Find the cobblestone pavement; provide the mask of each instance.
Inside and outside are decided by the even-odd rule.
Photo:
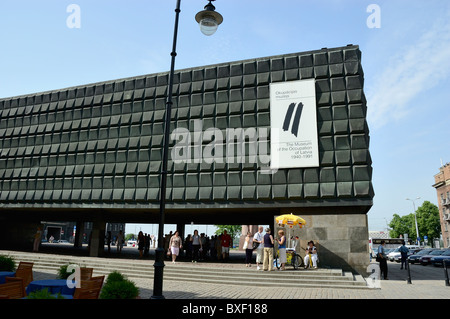
[[[249,281],[248,286],[241,286],[218,284],[210,284],[198,282],[193,283],[169,280],[165,280],[163,286],[163,294],[166,299],[450,299],[450,287],[446,286],[443,268],[431,269],[424,269],[417,265],[411,266],[412,284],[407,284],[407,271],[399,269],[398,264],[390,264],[389,269],[390,279],[380,281],[380,288],[370,289],[306,288],[269,288],[259,287],[255,289]],[[153,279],[130,278],[140,288],[140,298],[149,299],[153,293]],[[55,272],[35,272],[35,280],[56,278]],[[217,264],[216,267],[245,267],[238,264]],[[424,270],[433,271],[432,279],[423,278]],[[443,279],[438,279],[440,271]],[[209,268],[215,264],[208,264]]]
[[[341,289],[319,288],[262,288],[254,289],[249,281],[249,287],[196,283],[195,284],[182,282],[168,281],[164,281],[164,296],[168,299],[450,299],[450,287],[446,287],[444,280],[417,280],[408,285],[406,280],[389,280],[381,282],[381,289]],[[142,298],[149,298],[152,294],[153,282],[142,280],[134,280],[140,289]]]
[[[445,285],[445,274],[442,267],[438,268],[431,266],[424,267],[419,265],[411,265],[411,274],[412,284],[407,284],[407,271],[400,269],[400,264],[388,262],[389,280],[380,280],[380,289],[351,289],[329,288],[287,288],[259,287],[255,289],[249,281],[248,286],[221,284],[211,284],[199,282],[193,283],[169,280],[164,280],[163,287],[163,294],[166,299],[290,299],[450,299],[450,287]],[[242,253],[234,251],[229,257],[233,257],[230,263],[199,262],[195,267],[240,268],[245,268]],[[153,255],[139,261],[136,249],[128,249],[119,257],[116,253],[111,253],[108,258],[127,260],[134,263],[147,263],[153,267],[154,261]],[[153,293],[153,279],[129,278],[136,283],[140,290],[140,298],[149,299]],[[35,275],[35,280],[56,278],[56,273],[50,272],[37,271]],[[180,261],[184,266],[192,263]],[[68,254],[61,250],[56,254]]]

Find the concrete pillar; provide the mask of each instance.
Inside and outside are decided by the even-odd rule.
[[[106,224],[103,220],[99,219],[98,219],[93,222],[93,226],[91,234],[90,247],[89,252],[89,256],[94,257],[99,257],[104,255],[105,243],[105,236]]]
[[[243,246],[244,244],[245,238],[249,229],[249,225],[242,225],[241,234],[239,240],[239,250],[243,250]]]
[[[249,225],[249,230],[253,236],[256,232],[258,232],[258,229],[259,225]]]
[[[248,232],[249,232],[253,235],[252,236],[257,232],[258,232],[258,225],[242,225],[241,236],[240,235],[239,246],[239,250],[242,250],[243,248],[244,242]]]
[[[75,247],[79,248],[82,247],[83,240],[84,226],[84,222],[82,221],[77,221],[76,226],[76,231],[75,236],[74,247]]]

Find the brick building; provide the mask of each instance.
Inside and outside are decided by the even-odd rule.
[[[444,244],[444,247],[450,247],[450,232],[449,234],[450,226],[450,162],[440,168],[440,172],[434,176],[435,180],[434,188],[436,188],[438,200],[440,217],[442,235]]]

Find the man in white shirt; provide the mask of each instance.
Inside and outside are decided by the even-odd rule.
[[[258,232],[256,232],[253,238],[253,243],[258,243],[259,245],[256,250],[256,260],[257,270],[260,270],[259,263],[262,263],[263,261],[263,251],[264,245],[263,240],[263,236],[262,231],[263,233],[263,228],[261,225],[258,230]]]

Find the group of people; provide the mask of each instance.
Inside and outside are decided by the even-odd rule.
[[[137,242],[139,253],[140,258],[143,258],[144,255],[148,255],[152,240],[150,235],[146,233],[145,234],[141,231],[138,233]]]
[[[379,262],[380,272],[380,276],[384,276],[383,277],[384,280],[388,280],[388,267],[387,263],[388,257],[385,252],[385,244],[386,244],[384,240],[382,240],[380,245],[378,247],[376,261]],[[399,269],[408,269],[408,263],[407,261],[409,250],[405,245],[407,243],[404,241],[402,241],[402,245],[399,249],[399,250],[401,254],[401,268]]]
[[[266,228],[266,232],[263,236],[263,228],[261,225],[257,232],[252,236],[251,232],[248,232],[244,242],[244,247],[246,254],[246,267],[251,267],[251,263],[253,250],[256,250],[256,262],[257,270],[261,270],[260,265],[262,262],[262,271],[273,271],[274,257],[273,252],[275,241],[278,245],[280,268],[281,270],[285,270],[285,266],[287,261],[286,246],[287,241],[284,230],[279,230],[276,239],[272,236],[270,228]],[[316,269],[318,258],[317,251],[313,241],[310,241],[306,250],[307,252],[304,260],[305,264],[305,268],[308,268],[312,263],[312,267]]]
[[[198,230],[194,230],[193,235],[189,234],[183,241],[177,230],[172,236],[172,232],[165,236],[164,241],[164,246],[169,259],[171,255],[172,262],[175,263],[177,257],[183,254],[193,262],[195,263],[206,259],[226,261],[229,259],[229,251],[232,244],[231,236],[230,236],[225,229],[222,234],[209,237],[203,233],[199,235]]]

